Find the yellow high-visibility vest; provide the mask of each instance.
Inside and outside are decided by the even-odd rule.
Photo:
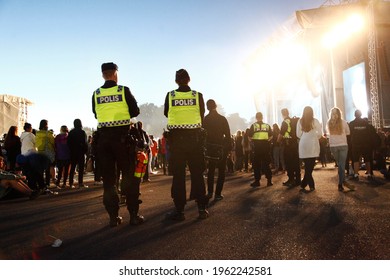
[[[291,135],[291,120],[288,118],[283,121],[286,122],[288,126],[287,130],[283,136],[283,138],[292,138]]]
[[[174,91],[169,92],[169,101],[168,122],[167,129],[190,129],[201,128],[201,118],[199,102],[199,96],[198,92],[194,91],[182,92]]]
[[[99,88],[94,92],[95,106],[96,116],[97,114],[98,126],[99,128],[104,127],[112,127],[119,126],[130,125],[130,115],[128,105],[125,98],[125,91],[123,86],[115,86],[110,88]]]
[[[253,124],[254,128],[254,133],[252,137],[253,140],[267,140],[269,139],[269,135],[268,135],[270,127],[268,124],[264,123],[260,124],[256,122],[256,123]]]

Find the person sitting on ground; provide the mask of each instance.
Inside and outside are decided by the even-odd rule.
[[[47,189],[44,178],[44,174],[47,169],[51,163],[49,159],[45,154],[41,153],[31,153],[27,155],[19,155],[16,159],[17,164],[22,167],[22,174],[26,176],[28,185],[30,189],[38,191],[42,193],[53,193]]]
[[[28,187],[24,181],[25,181],[26,177],[18,175],[8,172],[1,170],[0,171],[0,198],[7,194],[9,190],[10,189],[14,189],[23,194],[27,196],[31,199],[35,199],[39,194],[39,192],[38,191],[34,191]]]

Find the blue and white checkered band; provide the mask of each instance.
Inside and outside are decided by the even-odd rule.
[[[98,97],[97,99],[97,103],[99,104],[110,103],[117,102],[121,102],[123,99],[121,94],[117,94],[119,95],[102,96]]]
[[[105,127],[112,127],[119,126],[130,125],[130,120],[119,120],[121,121],[116,121],[104,122],[98,123],[98,127],[100,128]]]
[[[193,99],[176,99],[172,100],[172,104],[170,105],[175,106],[195,106],[196,104],[196,100],[195,98]]]
[[[167,128],[170,129],[194,129],[201,128],[201,124],[187,124],[185,125],[167,125]]]

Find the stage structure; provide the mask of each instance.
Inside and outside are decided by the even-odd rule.
[[[18,126],[19,136],[23,129],[24,124],[27,120],[28,114],[28,107],[34,104],[25,98],[9,95],[0,95],[0,131],[1,135],[8,132],[10,126]]]
[[[335,105],[342,110],[347,121],[351,121],[355,110],[359,108],[375,127],[390,127],[390,110],[386,110],[390,105],[390,1],[343,1],[335,6],[333,1],[327,1],[325,5],[315,9],[297,11],[295,15],[286,21],[248,61],[248,72],[252,73],[251,86],[251,91],[255,93],[255,102],[257,109],[265,114],[267,122],[281,124],[280,110],[284,107],[289,108],[291,115],[301,116],[304,106],[312,106],[318,119],[325,125],[330,109]]]

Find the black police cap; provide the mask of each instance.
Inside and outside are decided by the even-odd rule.
[[[109,70],[118,70],[118,66],[116,64],[112,62],[107,62],[109,63],[103,63],[101,67],[102,72]]]

